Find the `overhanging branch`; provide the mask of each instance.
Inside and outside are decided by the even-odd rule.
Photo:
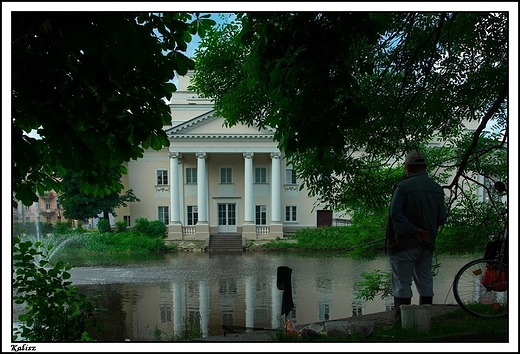
[[[498,110],[507,97],[508,93],[508,82],[506,81],[503,86],[503,87],[494,103],[486,113],[482,119],[478,127],[473,134],[473,138],[471,143],[461,160],[460,165],[451,183],[448,187],[451,189],[453,186],[457,185],[461,176],[464,172],[468,163],[470,157],[473,153],[474,149],[477,147],[480,136],[489,121]]]

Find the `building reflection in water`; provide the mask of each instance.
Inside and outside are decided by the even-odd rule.
[[[387,259],[383,258],[365,262],[343,259],[320,258],[255,254],[241,257],[223,255],[216,257],[201,255],[177,255],[167,258],[168,262],[133,265],[121,267],[75,268],[71,271],[73,283],[78,286],[79,291],[88,295],[101,294],[103,301],[100,305],[108,309],[100,315],[99,321],[104,332],[93,338],[99,341],[140,341],[171,340],[191,332],[200,332],[203,337],[223,334],[222,325],[242,327],[273,328],[283,329],[285,319],[281,312],[283,292],[276,287],[276,270],[281,263],[292,268],[292,294],[295,307],[290,315],[294,325],[311,323],[393,310],[393,298],[381,299],[377,297],[370,301],[356,300],[356,284],[363,279],[361,274],[375,269],[386,270],[388,266]],[[455,304],[451,289],[453,275],[467,259],[444,257],[443,265],[435,279],[436,297],[438,302]]]
[[[122,309],[125,314],[127,328],[124,337],[136,341],[170,340],[176,337],[181,337],[191,331],[200,332],[203,337],[222,334],[222,325],[254,328],[283,328],[284,317],[281,313],[282,293],[276,286],[276,279],[272,277],[263,277],[247,276],[239,280],[231,279],[190,281],[153,284],[125,284],[126,291],[123,297],[132,295],[133,301],[123,301]],[[332,278],[316,278],[314,284],[302,282],[293,286],[293,298],[295,306],[291,314],[292,323],[310,323],[348,317],[365,313],[365,301],[355,300],[353,294],[346,293],[343,286],[334,287]],[[385,308],[377,309],[378,312],[391,309],[385,304]]]

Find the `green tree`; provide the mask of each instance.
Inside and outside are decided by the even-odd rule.
[[[176,88],[171,82],[175,71],[181,75],[194,68],[194,61],[183,54],[193,35],[198,34],[201,38],[215,22],[205,15],[181,13],[74,12],[11,12],[11,44],[12,120],[11,124],[12,190],[12,205],[16,208],[17,200],[28,206],[38,199],[37,194],[43,195],[46,190],[61,191],[60,179],[70,170],[81,177],[80,191],[100,198],[122,190],[121,175],[125,173],[124,162],[141,157],[146,148],[158,150],[170,144],[162,127],[171,121],[169,110],[163,99],[169,99]],[[27,304],[26,312],[18,318],[23,325],[13,332],[15,340],[19,335],[28,340],[51,341],[89,339],[84,329],[93,312],[94,306],[68,282],[70,266],[63,263],[52,265],[48,263],[48,255],[39,250],[40,243],[21,242],[16,236],[14,240],[13,289],[16,294],[14,301]],[[42,138],[36,139],[28,135],[34,130]],[[35,258],[43,256],[41,263]]]
[[[424,149],[430,157],[431,175],[450,191],[450,205],[467,194],[469,182],[488,188],[476,175],[507,181],[508,13],[397,13],[334,12],[332,13],[256,13],[237,14],[237,21],[218,27],[202,40],[196,55],[196,69],[191,87],[200,95],[214,99],[216,114],[224,117],[228,126],[239,123],[276,129],[275,138],[312,196],[317,196],[321,202],[337,210],[378,209],[388,204],[394,182],[403,176],[401,163],[406,152],[416,148]],[[476,123],[476,130],[463,130],[465,122]],[[496,123],[492,132],[484,131],[492,120]],[[426,148],[431,141],[437,141],[439,148]]]
[[[37,200],[37,195],[49,190],[60,191],[59,176],[69,169],[79,174],[82,180],[81,192],[101,197],[123,190],[120,180],[112,178],[126,172],[122,162],[142,157],[144,149],[151,148],[158,150],[170,144],[162,127],[171,121],[169,109],[163,99],[169,99],[176,86],[171,82],[175,71],[181,75],[194,68],[194,62],[184,54],[193,35],[198,34],[201,38],[215,22],[205,15],[181,13],[80,12],[11,12],[12,84],[12,173],[13,207],[16,199],[27,205]],[[34,129],[42,139],[36,139],[27,135]]]
[[[62,191],[60,195],[60,202],[63,208],[63,214],[65,218],[70,219],[84,220],[90,218],[96,217],[103,212],[103,218],[109,220],[109,214],[116,216],[115,209],[122,207],[126,207],[128,203],[141,201],[134,194],[132,189],[127,190],[122,194],[115,192],[109,194],[102,197],[98,197],[86,194],[82,192],[80,187],[82,182],[80,174],[68,170],[62,181]]]

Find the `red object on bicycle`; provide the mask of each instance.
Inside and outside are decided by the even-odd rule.
[[[507,290],[507,272],[503,269],[499,274],[496,269],[492,268],[487,268],[484,273],[481,283],[485,288],[491,287],[491,290],[499,292]]]

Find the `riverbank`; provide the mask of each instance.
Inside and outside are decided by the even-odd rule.
[[[393,315],[392,311],[387,311],[370,314],[356,316],[330,321],[317,322],[312,324],[300,324],[295,326],[297,331],[299,331],[309,325],[313,327],[324,327],[326,323],[341,322],[345,321],[350,324],[359,323],[373,323],[374,328],[387,328],[392,326],[393,322]],[[276,334],[271,330],[256,330],[248,332],[227,334],[196,339],[197,342],[267,342],[272,341]],[[438,322],[438,316],[460,309],[459,305],[452,305],[434,304],[432,307],[432,325]],[[476,341],[473,335],[466,333],[452,335],[452,338],[446,337],[439,341],[445,341],[456,340],[464,338],[470,341]]]
[[[205,248],[207,242],[199,240],[195,240],[193,241],[168,241],[170,245],[175,245],[177,246],[176,250],[182,252],[203,252]],[[245,251],[269,251],[275,249],[267,249],[262,246],[268,242],[272,242],[272,240],[253,240],[248,242],[247,246]],[[289,244],[297,242],[297,240],[291,240],[286,240],[282,241]]]

